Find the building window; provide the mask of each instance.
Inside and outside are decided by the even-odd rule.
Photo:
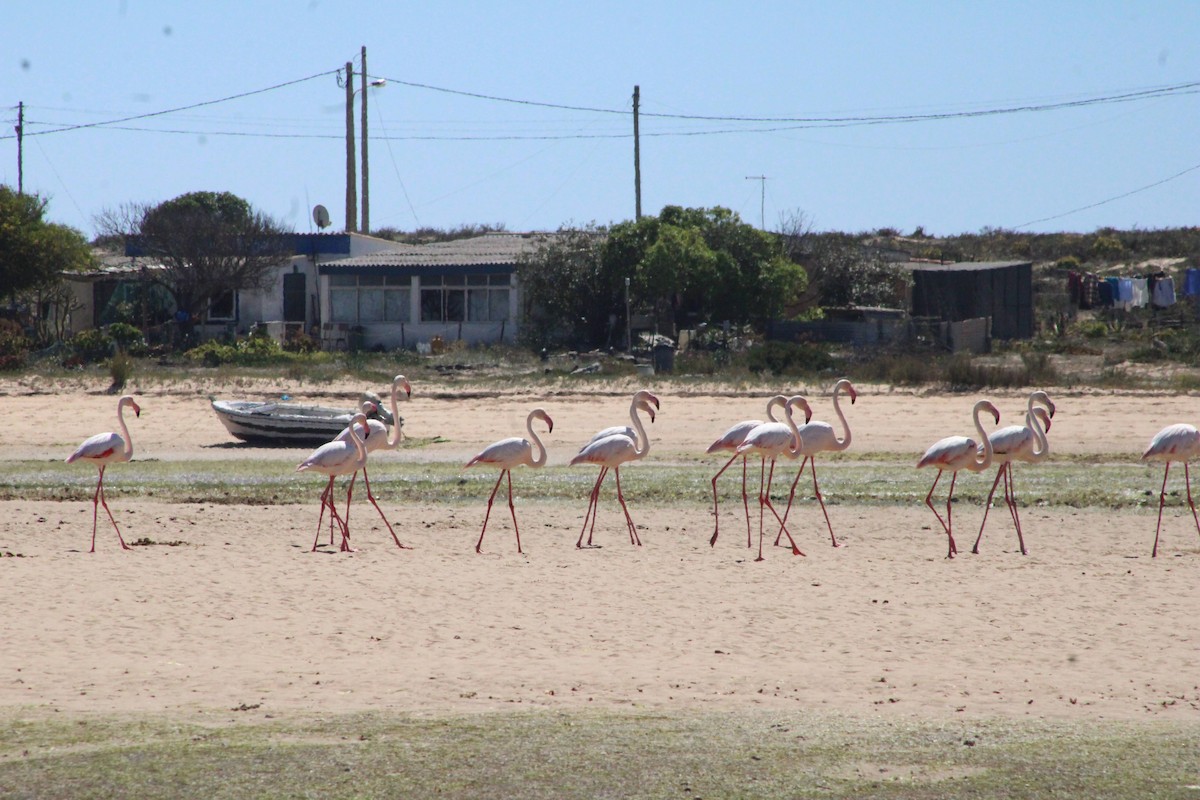
[[[411,278],[371,275],[330,275],[330,317],[332,322],[355,324],[389,322],[410,322]]]
[[[509,302],[510,280],[509,275],[471,275],[422,278],[421,299],[421,320],[431,322],[450,322],[454,321],[487,322],[506,320],[509,316]]]
[[[206,319],[211,322],[224,322],[236,320],[236,293],[230,289],[213,297],[210,301]]]

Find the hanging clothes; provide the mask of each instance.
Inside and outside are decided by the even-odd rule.
[[[1139,308],[1147,306],[1150,301],[1150,295],[1148,285],[1148,280],[1145,278],[1130,278],[1131,289],[1130,308]]]
[[[1082,278],[1080,274],[1074,271],[1069,271],[1067,275],[1067,287],[1069,298],[1069,302],[1076,307],[1082,307],[1083,298],[1082,295]]]
[[[1157,307],[1164,308],[1174,305],[1176,302],[1176,296],[1173,278],[1169,276],[1159,278],[1156,282],[1151,292],[1153,305]]]
[[[1194,268],[1190,268],[1186,270],[1183,290],[1183,294],[1187,296],[1195,296],[1200,295],[1200,269]]]
[[[1099,281],[1096,275],[1091,273],[1087,273],[1082,276],[1082,281],[1081,294],[1079,308],[1084,309],[1090,309],[1100,304],[1099,290]]]
[[[1117,282],[1116,305],[1126,310],[1131,309],[1133,298],[1133,287],[1132,280],[1128,278],[1118,278]]]
[[[1097,300],[1096,305],[1100,307],[1109,308],[1113,307],[1115,303],[1115,286],[1107,280],[1097,281]]]

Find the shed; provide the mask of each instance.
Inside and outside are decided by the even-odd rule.
[[[987,317],[991,319],[991,336],[1000,339],[1024,339],[1033,337],[1032,261],[1004,261],[1000,262],[961,262],[953,263],[907,262],[899,265],[912,273],[911,312],[914,317],[932,317],[948,322],[958,322],[969,319]]]

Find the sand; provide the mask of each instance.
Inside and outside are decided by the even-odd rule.
[[[515,475],[524,555],[517,554],[506,506],[496,505],[481,556],[473,550],[486,502],[399,507],[379,497],[407,550],[398,550],[368,504],[354,509],[356,553],[310,552],[317,503],[274,507],[177,504],[123,498],[113,507],[127,540],[173,542],[120,551],[111,528],[101,525],[96,554],[87,554],[92,508],[89,502],[0,501],[0,554],[0,598],[8,617],[0,657],[0,707],[31,712],[196,714],[250,707],[260,714],[378,710],[425,714],[513,709],[816,710],[864,716],[1194,720],[1200,717],[1200,638],[1195,599],[1200,577],[1200,541],[1188,515],[1169,509],[1160,557],[1150,559],[1154,512],[1028,507],[1022,515],[1031,554],[1022,557],[1003,507],[994,510],[980,556],[968,553],[981,510],[958,506],[960,558],[946,560],[944,536],[926,507],[829,506],[842,547],[831,548],[819,510],[809,502],[794,512],[802,558],[776,547],[755,564],[737,503],[723,510],[721,539],[709,548],[712,521],[708,506],[631,506],[644,547],[631,546],[610,490],[601,508],[595,550],[574,548],[586,503],[538,501],[536,472]],[[414,397],[401,408],[410,437],[445,440],[384,455],[376,470],[413,470],[423,462],[464,460],[490,441],[521,432],[526,411],[537,402],[555,417],[550,469],[560,469],[593,430],[627,420],[628,388],[534,393],[517,389],[490,396],[414,382]],[[1192,396],[1060,392],[1052,439],[1055,455],[1091,454],[1132,462],[1159,427],[1191,418]],[[143,387],[141,418],[133,425],[137,459],[276,459],[288,470],[302,452],[235,446],[207,409],[209,386]],[[919,453],[941,435],[970,432],[971,395],[912,394],[866,387],[848,415],[862,457]],[[718,463],[702,449],[734,420],[761,414],[764,395],[663,385],[651,457],[623,472],[628,491],[656,463]],[[8,430],[0,441],[9,460],[61,458],[90,433],[113,428],[115,401],[92,387],[73,387],[73,415]],[[65,387],[0,383],[0,406],[7,421],[35,418]],[[320,393],[284,384],[249,389],[323,400],[354,396],[352,386],[323,387]],[[1008,424],[1020,418],[1022,394],[992,393]],[[833,420],[828,398],[810,390],[818,418]]]

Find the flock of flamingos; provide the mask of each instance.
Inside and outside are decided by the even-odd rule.
[[[833,388],[833,407],[844,433],[840,438],[830,423],[812,420],[812,410],[803,396],[773,396],[766,404],[767,420],[746,420],[733,425],[707,449],[708,453],[730,453],[729,459],[712,478],[714,529],[710,542],[714,547],[719,534],[717,480],[736,460],[742,459],[742,495],[747,527],[747,547],[753,547],[747,488],[747,461],[753,456],[760,461],[758,562],[763,560],[764,515],[768,509],[779,525],[775,545],[786,535],[794,555],[802,555],[785,524],[804,468],[810,467],[814,494],[823,511],[833,546],[838,546],[819,487],[815,461],[817,453],[847,449],[852,436],[839,402],[843,391],[853,405],[858,395],[850,381],[842,378]],[[952,529],[952,499],[958,471],[981,472],[998,463],[999,467],[985,506],[983,521],[972,551],[976,554],[997,485],[1004,479],[1005,499],[1016,530],[1022,555],[1026,552],[1012,481],[1012,462],[1037,463],[1049,453],[1047,437],[1056,408],[1044,390],[1029,395],[1024,425],[1012,425],[986,433],[980,418],[985,411],[999,424],[1000,413],[990,401],[979,400],[971,412],[977,437],[949,436],[930,445],[915,467],[931,467],[938,471],[925,501],[947,534],[949,559],[958,553]],[[317,549],[326,510],[330,513],[330,545],[335,544],[335,523],[341,535],[340,550],[350,551],[349,508],[358,472],[362,471],[368,496],[399,548],[405,549],[373,495],[367,471],[368,454],[381,449],[396,449],[404,438],[396,403],[401,393],[411,397],[411,384],[400,374],[392,382],[390,401],[395,424],[390,431],[384,423],[366,416],[375,409],[369,401],[341,434],[309,455],[296,469],[327,475],[313,549]],[[596,433],[571,460],[570,465],[587,464],[599,467],[576,548],[591,547],[601,487],[610,469],[615,476],[616,490],[632,545],[642,545],[621,489],[620,465],[646,457],[651,445],[641,415],[653,422],[660,400],[646,389],[635,392],[630,405],[631,426],[607,428]],[[532,423],[538,419],[552,432],[554,422],[544,409],[534,408],[526,419],[527,437],[508,437],[483,449],[463,467],[482,465],[501,469],[489,498],[476,552],[481,550],[492,507],[501,482],[507,480],[508,504],[513,521],[518,553],[522,552],[512,493],[512,469],[522,465],[539,468],[547,462],[547,451]],[[94,462],[99,472],[94,498],[92,549],[94,553],[99,505],[105,508],[123,549],[129,549],[104,498],[103,478],[108,463],[130,461],[134,449],[124,417],[126,407],[140,415],[140,407],[131,395],[121,396],[116,407],[120,432],[105,432],[88,438],[65,460]],[[1141,458],[1165,462],[1153,556],[1157,554],[1170,463],[1183,462],[1189,505],[1200,534],[1200,520],[1191,496],[1188,460],[1200,454],[1200,432],[1190,424],[1173,424],[1159,431]],[[804,458],[791,488],[785,513],[780,516],[770,498],[775,466],[779,457]],[[952,474],[944,519],[933,502],[933,493],[944,474]],[[350,474],[345,512],[339,515],[334,499],[334,478]],[[795,408],[804,412],[803,425],[794,420]]]

